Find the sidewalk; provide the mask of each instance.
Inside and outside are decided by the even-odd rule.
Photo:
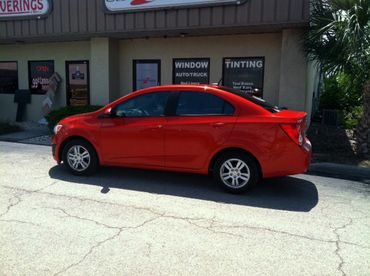
[[[22,129],[21,131],[0,135],[0,141],[15,142],[30,144],[45,145],[51,145],[51,133],[47,126],[39,125],[35,122],[23,122],[18,124]]]
[[[360,181],[365,183],[370,184],[370,168],[359,167],[351,165],[338,164],[334,163],[312,163],[309,169],[308,174],[323,176],[338,178],[342,179]]]

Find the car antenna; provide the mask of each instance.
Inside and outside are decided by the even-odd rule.
[[[223,82],[223,78],[221,78],[218,83],[218,84],[216,85],[221,86],[222,82]]]

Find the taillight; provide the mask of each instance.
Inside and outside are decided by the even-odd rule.
[[[298,145],[301,146],[303,145],[304,137],[304,130],[302,126],[301,122],[297,122],[299,123],[291,124],[281,124],[281,127],[283,130],[288,136],[290,138]]]

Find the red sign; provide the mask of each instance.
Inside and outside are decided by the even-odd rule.
[[[45,15],[49,12],[51,8],[51,4],[49,0],[0,0],[0,19],[6,20],[8,19],[24,17],[39,17]]]

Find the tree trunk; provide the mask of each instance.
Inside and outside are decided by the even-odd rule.
[[[357,153],[361,158],[370,159],[370,81],[368,81],[364,84],[363,91],[363,98],[364,112],[361,120],[356,130]]]

